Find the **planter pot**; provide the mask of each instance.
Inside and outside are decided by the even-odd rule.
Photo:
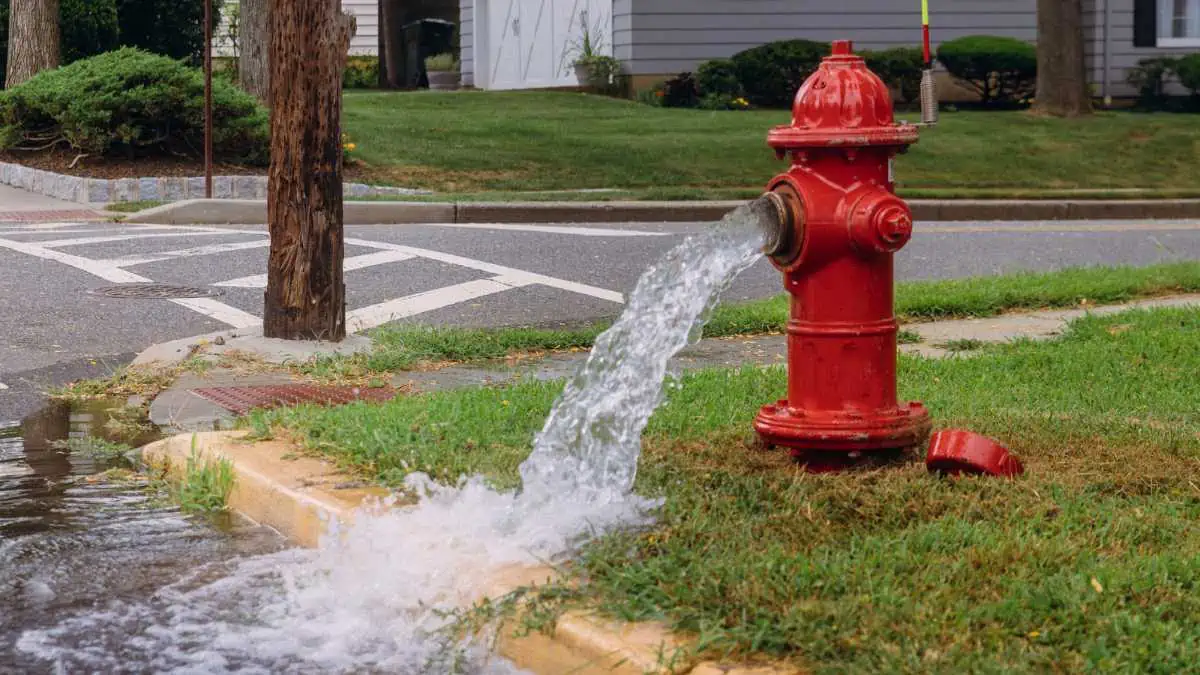
[[[590,72],[590,68],[586,65],[578,64],[574,66],[574,70],[579,86],[589,86]]]
[[[432,90],[447,91],[459,89],[459,81],[460,77],[458,72],[450,71],[428,71],[429,88]]]

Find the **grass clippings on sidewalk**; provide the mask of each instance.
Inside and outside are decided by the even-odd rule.
[[[1016,480],[936,478],[917,463],[875,471],[813,476],[798,469],[780,452],[762,452],[753,445],[750,422],[761,403],[777,399],[786,384],[782,368],[705,371],[684,377],[648,426],[637,491],[667,498],[656,525],[644,531],[612,533],[584,547],[575,570],[589,604],[623,620],[658,619],[696,637],[706,656],[760,654],[801,664],[815,672],[1187,672],[1200,662],[1200,479],[1200,310],[1163,309],[1081,319],[1058,341],[1001,344],[972,359],[900,359],[901,395],[926,401],[940,427],[963,426],[1001,438],[1026,463],[1027,475]],[[410,471],[423,470],[448,483],[464,473],[485,473],[501,486],[516,485],[516,472],[561,385],[533,382],[512,387],[448,392],[333,409],[303,408],[256,413],[252,423],[260,429],[284,428],[305,446],[394,486]]]

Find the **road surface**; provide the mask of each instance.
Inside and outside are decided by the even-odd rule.
[[[260,323],[268,240],[263,226],[191,227],[62,222],[0,222],[0,422],[17,419],[36,408],[46,387],[110,371],[153,343]],[[347,227],[346,272],[349,328],[369,328],[391,320],[467,326],[564,325],[615,316],[643,270],[667,249],[707,224],[634,223],[610,225],[411,225]],[[951,278],[1026,270],[1051,270],[1075,265],[1136,264],[1200,258],[1200,221],[1089,221],[1052,223],[918,223],[913,241],[896,259],[899,279]],[[111,298],[91,293],[99,288],[147,281],[217,290],[219,297],[176,301]],[[764,260],[742,275],[725,297],[726,302],[766,297],[781,291],[777,273]]]

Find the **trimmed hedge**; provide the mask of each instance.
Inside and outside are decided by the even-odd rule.
[[[739,79],[736,66],[731,59],[716,59],[705,62],[699,66],[696,76],[696,80],[700,91],[706,96],[714,96],[718,95],[732,98],[741,97],[744,93],[744,88]]]
[[[860,54],[865,60],[868,67],[874,72],[889,86],[898,91],[901,102],[908,103],[918,100],[920,95],[920,86],[924,64],[923,49],[914,47],[899,47],[878,51],[865,51]]]
[[[108,155],[201,154],[203,145],[203,77],[201,71],[175,60],[132,48],[124,48],[40,74],[16,87],[0,93],[0,149],[35,149],[64,145],[78,152],[101,156]],[[251,96],[222,80],[214,79],[214,152],[222,160],[264,164],[269,154],[269,122],[267,113]]]
[[[1200,53],[1195,53],[1181,58],[1175,63],[1174,70],[1180,82],[1183,86],[1191,91],[1194,96],[1200,96]]]
[[[954,77],[979,93],[982,102],[986,105],[1006,103],[1026,103],[1036,90],[1037,55],[1035,46],[1015,38],[981,35],[974,35],[952,40],[942,44],[937,53],[938,60]]]
[[[753,105],[774,108],[790,108],[797,91],[804,82],[819,66],[822,58],[831,53],[830,43],[801,40],[788,40],[769,43],[740,52],[731,58],[738,79],[745,91],[745,95]]]

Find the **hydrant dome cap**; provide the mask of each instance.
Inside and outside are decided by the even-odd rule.
[[[918,131],[915,126],[895,123],[890,89],[886,84],[867,67],[863,57],[853,54],[851,41],[834,41],[832,55],[824,58],[819,68],[802,86],[794,99],[792,125],[775,127],[769,134],[769,146],[781,150],[827,147],[904,146],[917,142]]]

